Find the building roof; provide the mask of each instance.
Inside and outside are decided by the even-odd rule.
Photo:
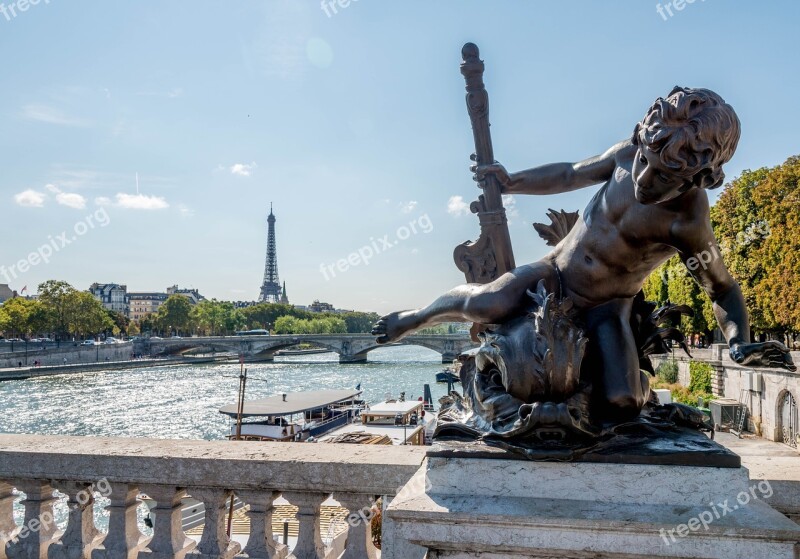
[[[383,402],[370,406],[369,409],[362,412],[362,415],[389,416],[394,416],[399,413],[402,414],[406,414],[415,411],[416,408],[422,408],[424,403],[421,401],[413,400],[409,401]]]
[[[14,292],[10,288],[8,284],[0,284],[0,302],[4,302],[6,300],[10,299],[14,296]]]
[[[280,416],[289,415],[326,407],[329,405],[354,399],[361,394],[362,390],[350,389],[348,390],[319,390],[291,393],[287,393],[285,400],[281,394],[262,399],[248,401],[244,402],[244,409],[242,417],[273,416]],[[218,412],[236,418],[238,411],[238,405],[234,403],[220,408]]]

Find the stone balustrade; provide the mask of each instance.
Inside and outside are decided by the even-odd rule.
[[[322,559],[339,553],[323,546],[320,518],[321,504],[331,496],[351,513],[371,507],[379,495],[388,500],[415,474],[424,458],[425,448],[408,446],[371,446],[332,444],[205,441],[6,435],[0,435],[0,559],[266,559],[287,557],[289,551],[272,537],[272,519],[275,499],[281,496],[298,509],[299,533],[291,557]],[[368,522],[349,522],[342,559],[361,559],[376,557]],[[244,548],[227,537],[227,504],[232,494],[249,506],[250,533]],[[188,494],[205,504],[205,522],[199,542],[187,537],[181,525],[181,499]],[[155,500],[153,537],[145,537],[138,528],[136,512],[140,492]],[[93,519],[94,491],[100,481],[109,491],[108,532],[98,530]],[[68,496],[68,520],[65,530],[58,530],[52,518],[56,490]],[[14,489],[25,493],[23,526],[18,526],[13,518]]]

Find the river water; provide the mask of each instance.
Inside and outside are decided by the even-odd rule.
[[[0,432],[57,435],[142,437],[184,439],[223,439],[228,431],[229,419],[216,411],[224,405],[236,402],[238,387],[239,363],[196,366],[154,367],[113,372],[92,372],[18,381],[0,382]],[[405,391],[407,399],[416,399],[422,395],[424,383],[430,383],[435,403],[446,391],[446,385],[435,384],[435,373],[442,369],[440,354],[413,345],[374,349],[369,355],[367,364],[339,364],[337,354],[331,353],[276,358],[276,362],[245,364],[248,370],[247,399],[263,398],[277,393],[319,389],[345,389],[355,387],[360,381],[367,403],[375,403]]]
[[[191,366],[156,367],[120,371],[75,374],[16,381],[0,382],[0,433],[168,438],[173,439],[224,439],[231,421],[216,410],[237,400],[239,363]],[[366,364],[338,364],[338,354],[332,353],[277,358],[274,363],[245,364],[248,370],[247,399],[263,398],[277,393],[319,389],[348,389],[361,383],[366,402],[375,403],[404,392],[409,400],[422,396],[424,383],[430,384],[435,404],[446,392],[446,385],[435,384],[435,373],[443,368],[439,354],[425,348],[409,346],[373,349]],[[107,499],[96,494],[95,523],[104,531],[108,525]],[[55,519],[60,529],[66,526],[67,508],[63,496],[55,507]],[[20,503],[21,494],[14,506],[14,517],[18,525],[22,525],[24,510]],[[141,505],[138,511],[140,529],[149,536],[152,532],[144,523],[145,507]]]

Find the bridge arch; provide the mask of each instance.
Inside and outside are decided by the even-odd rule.
[[[304,335],[265,336],[241,338],[233,337],[220,337],[150,340],[144,342],[139,352],[154,355],[180,355],[192,350],[207,348],[211,351],[220,352],[242,353],[249,356],[269,360],[278,351],[304,342],[313,344],[338,354],[340,363],[359,363],[366,362],[368,353],[378,348],[388,346],[377,344],[373,336],[366,334],[323,334],[317,335],[308,334]],[[437,336],[413,335],[399,341],[397,345],[415,345],[435,351],[441,355],[443,363],[449,363],[461,353],[474,345],[467,336]]]

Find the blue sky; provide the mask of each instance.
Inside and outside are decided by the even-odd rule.
[[[476,41],[485,60],[496,158],[511,170],[590,156],[627,137],[652,101],[677,84],[714,89],[735,107],[744,126],[741,146],[726,172],[732,178],[744,169],[775,165],[800,152],[798,25],[800,6],[796,1],[697,0],[662,18],[652,0],[582,1],[353,0],[334,14],[315,0],[107,2],[76,0],[43,0],[21,12],[17,3],[3,0],[7,15],[0,14],[0,199],[2,203],[0,262],[16,290],[55,277],[85,289],[94,281],[125,283],[133,291],[160,290],[176,283],[219,299],[253,300],[263,276],[267,210],[273,201],[277,218],[280,275],[294,304],[322,299],[342,308],[382,311],[421,305],[464,279],[451,261],[454,246],[478,235],[477,219],[463,209],[478,193],[468,170],[472,141],[458,66],[462,43]],[[515,198],[511,204],[511,233],[518,263],[533,261],[547,252],[530,223],[545,220],[546,208],[583,209],[595,189],[556,196]],[[377,254],[342,271],[335,263],[366,248]],[[393,248],[381,249],[387,234]]]

